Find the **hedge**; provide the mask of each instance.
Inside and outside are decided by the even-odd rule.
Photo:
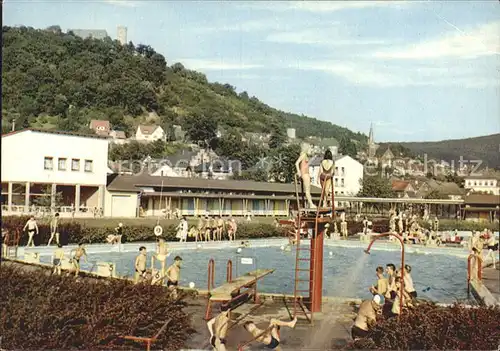
[[[500,307],[487,307],[469,308],[456,304],[449,307],[439,307],[430,303],[426,303],[409,310],[398,318],[381,319],[369,333],[367,337],[352,342],[347,346],[347,350],[364,350],[368,349],[385,350],[497,350],[500,339]]]
[[[90,243],[102,243],[106,241],[106,237],[111,234],[116,234],[115,229],[116,225],[104,227],[87,226],[76,221],[62,219],[59,223],[60,240],[63,245],[79,243],[79,242]],[[238,223],[237,239],[251,239],[283,236],[283,230],[277,228],[271,224],[253,223]],[[123,227],[123,232],[127,242],[136,242],[153,241],[157,238],[154,234],[154,222],[148,225],[126,226]],[[29,216],[7,216],[2,218],[2,227],[11,233],[22,230]],[[50,228],[49,221],[37,221],[39,229],[39,235],[35,236],[35,245],[46,245],[50,237]],[[163,232],[162,237],[168,241],[179,241],[175,238],[176,232],[176,225],[163,226]],[[20,245],[26,245],[28,238],[27,234],[23,233],[20,241]],[[192,237],[187,240],[194,240]]]
[[[100,222],[105,225],[99,227],[92,223],[92,225],[69,219],[60,219],[59,229],[62,245],[73,244],[80,242],[91,243],[103,243],[109,234],[115,234],[116,221],[103,221],[97,218],[94,222]],[[248,239],[278,237],[284,237],[286,229],[276,228],[273,224],[253,222],[243,222],[238,224],[237,238]],[[127,242],[148,241],[155,241],[153,229],[156,224],[152,221],[146,224],[130,225],[124,225],[124,233]],[[440,230],[476,231],[485,229],[498,230],[498,224],[492,223],[479,223],[466,221],[446,220],[440,220]],[[13,233],[17,230],[21,230],[29,218],[28,216],[7,216],[2,218],[2,227]],[[38,221],[40,235],[35,236],[35,245],[43,245],[48,242],[50,235],[49,221]],[[165,224],[163,228],[162,237],[168,241],[177,241],[176,236],[175,224]],[[389,231],[388,220],[375,220],[372,227],[373,232],[385,232]],[[362,232],[363,228],[362,221],[358,222],[350,221],[348,224],[349,236]],[[20,244],[25,245],[27,241],[27,235],[23,233]],[[420,223],[425,227],[427,223]],[[340,222],[337,227],[340,231]],[[192,237],[187,240],[194,240]],[[190,224],[195,225],[195,221]]]
[[[194,331],[190,326],[189,316],[182,310],[187,304],[181,300],[172,300],[165,287],[142,284],[135,285],[130,282],[118,280],[102,280],[77,282],[71,277],[46,275],[42,270],[28,272],[3,262],[0,272],[2,295],[0,301],[0,309],[2,313],[0,328],[3,349],[133,349],[144,350],[145,344],[122,340],[120,336],[127,335],[142,337],[153,337],[167,320],[172,319],[165,332],[160,335],[158,341],[154,346],[169,350],[175,350],[185,347],[185,342]]]

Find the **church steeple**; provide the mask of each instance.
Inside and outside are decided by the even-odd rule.
[[[370,128],[369,135],[368,144],[371,145],[369,144],[374,144],[373,127],[373,123],[371,123]]]
[[[370,159],[375,157],[376,151],[377,150],[379,146],[376,144],[375,145],[374,139],[373,124],[371,123],[370,127],[368,143],[368,148],[367,152],[368,156]]]

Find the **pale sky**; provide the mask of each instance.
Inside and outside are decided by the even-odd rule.
[[[116,38],[116,26],[121,25],[128,27],[128,40],[150,45],[165,56],[168,64],[180,62],[188,68],[204,72],[211,81],[226,82],[276,108],[321,119],[368,134],[370,122],[374,124],[376,141],[412,141],[452,139],[500,133],[500,2],[496,0],[482,1],[348,1],[245,2],[239,1],[69,1],[27,1],[5,0],[3,25],[23,25],[41,28],[59,24],[62,29],[105,29],[112,38]]]

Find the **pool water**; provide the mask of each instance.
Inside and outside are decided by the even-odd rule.
[[[167,266],[173,262],[174,257],[178,255],[182,257],[181,286],[188,286],[190,282],[194,282],[196,288],[207,289],[207,267],[209,259],[213,258],[215,262],[215,283],[217,287],[226,281],[226,264],[228,259],[233,260],[233,278],[257,268],[274,268],[275,272],[261,280],[258,286],[261,292],[284,294],[293,294],[294,284],[295,250],[284,251],[279,247],[260,247],[258,248],[244,248],[239,254],[236,248],[189,250],[175,250],[167,259]],[[360,248],[338,247],[324,247],[323,294],[327,296],[358,298],[369,298],[371,295],[368,288],[376,283],[375,268],[390,263],[400,266],[400,251],[372,250],[370,255],[366,255]],[[414,285],[419,297],[439,302],[449,303],[466,299],[466,261],[459,257],[440,254],[406,253],[405,263],[411,265]],[[109,252],[107,253],[89,253],[89,264],[82,262],[82,269],[87,270],[91,269],[94,262],[115,262],[118,276],[134,276],[134,262],[138,252]],[[50,256],[42,257],[42,262],[50,262]],[[301,263],[305,269],[309,266],[309,260]],[[243,264],[241,258],[247,258],[246,263],[252,261],[252,264]],[[148,254],[148,269],[150,264],[152,253]],[[307,272],[303,272],[301,279],[307,278]]]

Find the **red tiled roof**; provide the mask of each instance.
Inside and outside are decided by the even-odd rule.
[[[410,182],[409,181],[393,180],[392,183],[392,190],[397,191],[405,191],[410,184]]]
[[[139,125],[139,127],[138,127],[142,134],[151,134],[159,127],[157,126],[151,126]]]

